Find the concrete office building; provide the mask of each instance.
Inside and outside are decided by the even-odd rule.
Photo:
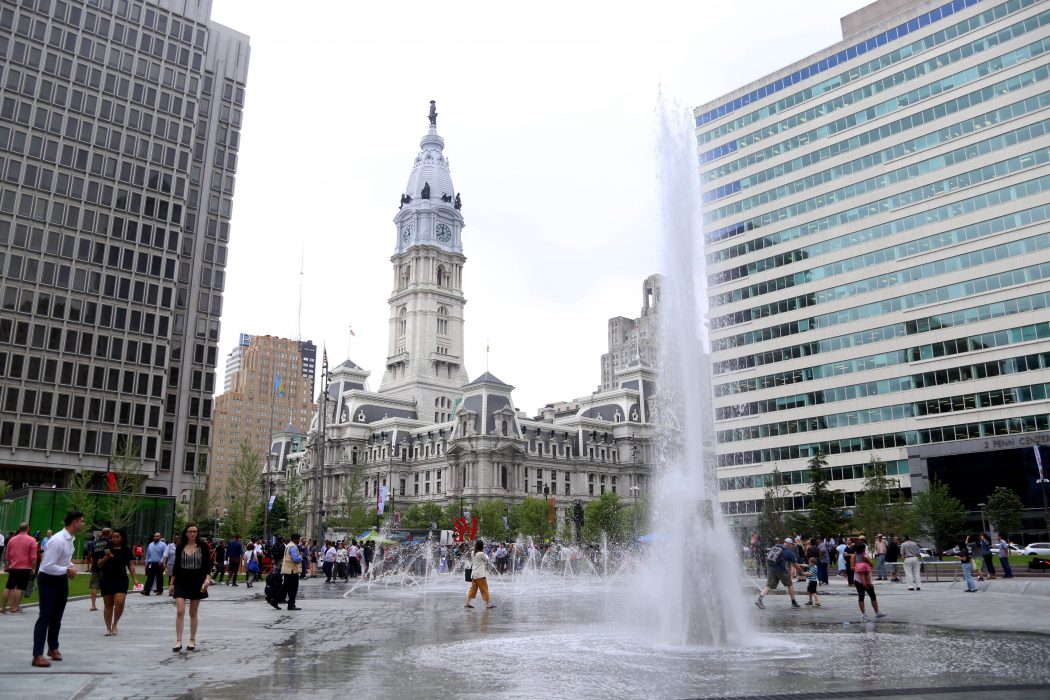
[[[1032,506],[1040,505],[1034,446],[1050,442],[1050,113],[1050,5],[1032,0],[962,0],[934,2],[880,0],[842,19],[843,41],[694,110],[702,183],[720,485],[724,511],[745,521],[761,507],[764,480],[775,466],[788,474],[798,494],[806,493],[802,469],[817,450],[827,453],[834,485],[850,506],[868,461],[879,457],[905,489],[924,489],[931,475],[946,481],[972,510],[997,485],[1010,485]],[[797,495],[792,507],[805,508],[804,496]]]
[[[210,0],[38,0],[0,5],[0,255],[3,291],[0,312],[0,477],[16,484],[65,483],[76,469],[105,472],[110,454],[128,440],[139,450],[148,493],[178,495],[192,483],[192,471],[211,445],[212,407],[232,201],[249,54],[248,37],[210,21]]]
[[[240,446],[243,440],[264,461],[271,438],[277,433],[305,433],[316,410],[312,394],[314,382],[313,371],[314,355],[303,355],[301,348],[315,349],[313,343],[268,336],[250,336],[249,346],[242,348],[241,365],[232,377],[230,389],[215,398],[214,437],[210,467],[207,478],[209,497],[220,515],[226,499],[227,484],[233,469],[240,459]]]
[[[223,391],[227,392],[232,389],[233,379],[242,366],[243,356],[245,350],[250,344],[251,340],[254,336],[250,334],[240,333],[238,343],[227,356],[224,371],[224,384]]]

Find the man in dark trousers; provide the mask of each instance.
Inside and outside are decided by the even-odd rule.
[[[226,544],[221,540],[219,540],[214,549],[214,562],[216,575],[213,581],[221,583],[224,581],[226,554]]]
[[[157,596],[163,593],[163,562],[167,549],[167,545],[159,532],[153,535],[153,540],[146,549],[146,580],[141,594],[148,597],[155,584]]]
[[[229,562],[228,567],[229,578],[227,585],[237,586],[237,578],[241,561],[243,557],[244,551],[240,534],[235,534],[233,538],[226,546],[226,556]]]
[[[81,530],[84,524],[84,515],[74,510],[65,516],[63,529],[51,539],[38,569],[39,613],[34,630],[32,667],[48,667],[52,664],[44,655],[45,641],[52,661],[61,661],[63,657],[59,650],[59,634],[68,596],[69,582],[74,579],[78,571],[72,560],[74,548],[74,535]]]
[[[291,535],[290,542],[285,550],[284,556],[281,565],[281,570],[283,581],[281,592],[278,599],[287,595],[287,610],[300,610],[295,604],[299,583],[299,576],[303,568],[304,558],[299,548],[300,540],[300,535],[296,533]],[[272,607],[279,609],[278,601],[271,599],[269,602]]]

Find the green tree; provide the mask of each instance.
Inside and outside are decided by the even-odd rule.
[[[998,486],[987,499],[985,511],[991,527],[996,531],[1004,534],[1015,533],[1021,529],[1022,516],[1024,508],[1023,502],[1014,491],[1006,487]]]
[[[430,529],[434,523],[439,529],[451,529],[451,525],[447,528],[442,528],[446,512],[434,502],[429,503],[412,505],[408,510],[402,513],[400,527],[407,529]]]
[[[252,517],[259,500],[259,489],[261,470],[261,457],[245,438],[240,444],[240,453],[236,462],[232,467],[226,490],[226,511],[223,523],[223,537],[230,537],[237,534],[243,535],[247,534],[252,523]]]
[[[509,512],[504,500],[485,500],[477,503],[471,508],[471,516],[477,519],[479,536],[486,538],[500,540],[504,540],[510,535],[509,526],[505,527],[504,522],[504,517],[508,518],[509,524]]]
[[[906,528],[910,506],[903,494],[898,480],[888,477],[885,462],[874,456],[865,468],[865,478],[862,491],[858,494],[852,522],[853,529],[866,535],[871,542],[877,533],[894,534],[902,534]]]
[[[634,503],[627,507],[627,518],[629,530],[629,540],[634,541],[638,537],[649,532],[651,526],[652,510],[652,500],[647,496],[641,498],[637,498]],[[575,536],[573,530],[572,540]]]
[[[791,497],[791,490],[787,485],[785,476],[775,465],[772,472],[766,479],[761,511],[758,518],[757,531],[763,543],[768,545],[785,536],[786,528],[784,513],[786,509],[787,499]]]
[[[289,465],[284,488],[284,495],[287,511],[286,536],[295,533],[302,533],[305,525],[308,503],[308,496],[306,492],[304,480],[299,472],[298,465]],[[279,521],[275,521],[270,527],[276,528],[280,526]]]
[[[90,470],[83,469],[73,474],[67,506],[70,511],[78,511],[84,514],[85,524],[85,529],[89,531],[94,529],[98,515],[98,497],[93,488],[94,475]]]
[[[5,480],[0,480],[0,497],[4,496],[12,490],[12,486],[11,483]]]
[[[362,486],[364,480],[362,467],[356,465],[351,465],[341,482],[338,516],[335,520],[339,526],[350,529],[350,518],[356,507],[365,505],[365,496]]]
[[[520,503],[512,507],[510,520],[512,532],[543,539],[551,538],[556,533],[556,525],[550,522],[550,507],[548,502],[544,499],[527,497]]]
[[[839,490],[830,489],[827,459],[820,449],[810,460],[807,474],[810,485],[810,492],[808,498],[808,513],[805,518],[806,534],[812,537],[832,536],[844,532],[846,520],[841,511],[842,501]]]
[[[628,509],[621,503],[617,494],[610,492],[606,492],[597,499],[586,504],[584,511],[584,525],[582,531],[582,537],[584,541],[593,543],[599,541],[603,532],[612,543],[624,543],[628,541],[630,529]]]
[[[110,457],[110,471],[115,475],[116,491],[112,492],[107,500],[106,512],[110,526],[114,529],[130,526],[141,506],[140,491],[147,476],[141,472],[138,446],[131,439],[122,439]]]
[[[911,515],[910,530],[921,537],[933,542],[937,551],[941,552],[949,548],[963,533],[967,516],[967,511],[961,502],[950,494],[947,486],[933,478],[927,490],[914,494]]]

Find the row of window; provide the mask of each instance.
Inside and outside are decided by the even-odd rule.
[[[12,447],[64,452],[75,454],[97,454],[105,456],[112,454],[115,444],[122,444],[126,436],[112,432],[44,424],[35,424],[23,422],[19,424],[9,421],[1,421],[0,426],[0,447]],[[144,459],[156,459],[157,447],[157,438],[151,435],[145,439],[145,452],[141,451],[142,435],[135,435],[132,440]]]
[[[767,488],[773,486],[773,473],[766,473],[719,478],[719,492],[757,488]],[[824,477],[832,481],[863,479],[872,465],[868,463],[828,467],[822,470]],[[779,472],[782,485],[798,485],[811,483],[809,468]],[[886,476],[910,475],[908,460],[891,460],[883,463]]]
[[[725,350],[763,341],[816,330],[914,308],[951,300],[957,300],[988,292],[1026,284],[1050,278],[1050,262],[1046,262],[940,287],[891,298],[880,301],[744,333],[712,341],[712,349]]]
[[[701,154],[700,163],[706,163],[749,145],[868,99],[934,73],[942,68],[949,67],[1022,36],[1034,32],[1050,21],[1046,13],[1041,13],[986,36],[909,67],[803,111],[791,115]],[[1039,55],[1045,51],[1045,47],[1038,41],[1025,47],[999,55],[971,68],[922,86],[867,108],[857,114],[858,123],[884,116],[900,108],[972,82],[980,78]]]
[[[767,240],[761,247],[765,247],[811,235],[862,219],[884,213],[967,187],[971,187],[1002,177],[1036,167],[1050,160],[1044,148],[1033,151],[908,190],[880,199],[872,201],[772,233],[762,238]],[[773,221],[772,214],[753,219],[740,227],[743,232]],[[1046,40],[1050,47],[1050,37]]]
[[[867,62],[858,64],[849,70],[808,87],[759,109],[724,123],[698,136],[698,143],[702,144],[783,111],[797,106],[812,99],[861,79],[868,75],[885,69],[902,61],[910,59],[943,44],[1033,5],[1036,0],[1011,0],[955,24],[921,38],[911,43],[880,55]]]
[[[6,318],[0,318],[0,343],[8,343],[17,347],[78,354],[84,357],[108,358],[115,361],[133,362],[139,365],[163,367],[165,363],[167,348],[165,344],[144,342],[69,328],[51,327],[35,323],[31,326],[25,322],[16,322]]]
[[[868,371],[875,369],[940,357],[945,357],[1042,339],[1050,339],[1050,322],[1040,322],[1009,329],[953,339],[819,365],[780,372],[716,385],[714,389],[715,396],[725,396]]]
[[[791,459],[807,459],[822,451],[825,455],[851,453],[954,441],[1050,430],[1050,413],[1025,416],[882,434],[867,435],[840,439],[721,454],[717,458],[719,467],[779,462]]]
[[[892,170],[886,170],[885,166],[893,162],[934,148],[963,135],[964,131],[956,126],[937,131],[817,172],[704,213],[705,225],[719,220],[841,178],[868,172],[876,172],[876,175],[769,212],[744,222],[744,227],[755,228],[796,216],[854,197],[881,189],[998,151],[1017,144],[1039,139],[1048,131],[1044,120],[984,139],[950,151],[941,151],[930,157]]]
[[[873,251],[804,270],[796,273],[741,287],[710,297],[711,306],[715,306],[740,301],[804,284],[825,279],[952,246],[1028,226],[1050,219],[1050,203],[1014,212],[966,226],[937,233]]]
[[[836,387],[819,391],[783,396],[770,399],[716,408],[716,420],[725,420],[747,416],[757,415],[807,406],[824,404],[907,391],[1010,374],[1016,374],[1050,368],[1050,352],[1027,355],[928,372],[896,377],[881,380]]]
[[[980,0],[954,0],[859,43],[840,51],[769,84],[755,90],[696,117],[696,126],[700,126],[767,96],[832,68],[856,57],[862,55],[941,19],[949,16],[975,4]],[[953,26],[958,35],[968,32],[967,25],[961,23]],[[1006,14],[1009,4],[1002,6],[1002,16]]]
[[[720,503],[720,508],[723,515],[752,514],[762,513],[764,501],[760,500],[726,501]],[[811,496],[807,494],[793,494],[781,500],[779,507],[784,511],[802,511],[811,509]],[[836,507],[845,508],[851,508],[856,506],[857,498],[857,492],[844,492],[836,496],[837,500]],[[902,488],[901,492],[902,498],[907,502],[911,497],[911,488]]]
[[[907,115],[893,121],[802,154],[797,157],[747,175],[726,185],[704,193],[705,201],[714,200],[806,168],[830,158],[862,148],[962,111],[976,107],[986,102],[1003,100],[1006,95],[1047,79],[1050,74],[1050,66],[1041,66],[934,106]],[[797,136],[757,152],[704,171],[702,178],[705,183],[745,168],[749,168],[769,158],[828,137],[822,130],[814,130],[802,136]],[[945,131],[954,138],[970,133],[985,124],[992,125],[1031,113],[1040,107],[1044,97],[1040,94],[957,123],[933,133],[938,135]]]
[[[713,317],[711,321],[712,328],[724,328],[753,320],[836,301],[915,282],[937,282],[934,278],[1014,258],[1028,256],[1050,248],[1050,233],[1046,233],[914,266],[821,290],[760,305],[734,313]]]
[[[716,436],[720,444],[809,432],[955,412],[1047,400],[1050,383],[1030,385],[948,397],[843,412],[839,413],[717,431]]]
[[[2,410],[7,413],[18,413],[24,420],[26,416],[51,417],[81,421],[97,422],[109,425],[130,425],[155,429],[160,427],[161,406],[157,404],[147,404],[79,396],[27,388],[7,387],[3,394]]]
[[[803,344],[787,346],[760,353],[744,355],[713,363],[713,372],[717,374],[855,347],[891,339],[998,318],[1050,308],[1050,293],[1039,293],[917,319]]]

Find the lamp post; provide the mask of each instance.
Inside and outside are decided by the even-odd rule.
[[[985,519],[985,513],[984,509],[987,504],[985,503],[977,503],[979,509],[980,509],[982,525],[982,532],[987,534],[987,529]]]

